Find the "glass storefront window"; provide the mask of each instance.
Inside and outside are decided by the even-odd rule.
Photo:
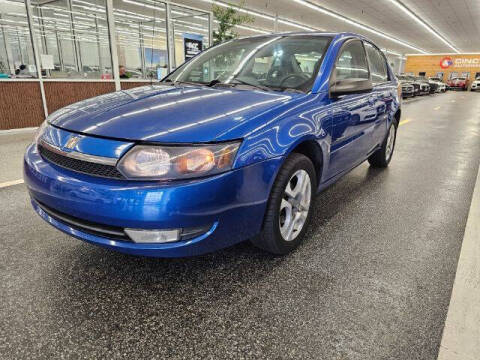
[[[113,79],[112,59],[106,9],[106,0],[31,0],[32,12],[32,29],[42,74],[47,79]],[[115,23],[116,38],[119,69],[121,79],[161,79],[167,74],[169,61],[167,42],[166,6],[164,2],[156,0],[113,0],[113,16]],[[0,77],[13,77],[17,72],[17,77],[37,77],[25,4],[23,0],[0,0]],[[174,68],[209,46],[209,13],[178,5],[171,4],[171,26],[173,38],[171,58]]]
[[[166,32],[166,9],[164,4],[157,1],[127,0],[113,0],[116,31],[117,48],[119,61],[121,79],[159,79],[164,77],[167,73],[167,66],[168,62]]]
[[[21,78],[32,78],[37,77],[37,72],[35,64],[28,24],[25,5],[22,0],[0,0],[0,78],[12,77]]]
[[[179,66],[184,62],[191,57],[195,55],[196,51],[205,49],[209,47],[208,13],[197,11],[179,6],[171,5],[171,13],[173,28],[175,43],[175,64],[177,68]]]
[[[50,2],[32,1],[33,17],[33,25],[35,36],[39,49],[39,55],[42,68],[42,75],[48,78],[75,78],[112,79],[112,65],[109,44],[108,29],[106,17],[105,0],[56,0]]]

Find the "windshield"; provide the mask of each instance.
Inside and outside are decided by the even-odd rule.
[[[190,82],[204,84],[238,84],[255,86],[275,90],[294,89],[304,91],[310,90],[318,72],[325,52],[331,39],[330,37],[310,35],[306,36],[268,37],[257,37],[236,40],[210,48],[174,71],[163,81],[182,82]]]
[[[460,78],[455,78],[451,79],[454,80],[465,81],[466,79],[467,78],[462,78],[458,77]]]

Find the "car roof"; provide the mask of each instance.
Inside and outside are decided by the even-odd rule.
[[[302,32],[285,32],[266,34],[250,36],[242,37],[241,39],[253,38],[264,37],[276,37],[280,36],[284,37],[305,36],[327,36],[335,38],[339,38],[344,37],[344,38],[353,37],[369,41],[371,40],[364,36],[356,33],[350,32],[337,32],[315,31],[304,31]]]

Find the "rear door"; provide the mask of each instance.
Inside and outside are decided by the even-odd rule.
[[[393,100],[392,91],[392,85],[389,78],[386,60],[380,50],[370,43],[365,41],[364,42],[368,60],[373,86],[373,90],[371,96],[371,100],[375,109],[376,114],[372,136],[371,150],[373,150],[376,146],[382,142],[386,134],[388,123],[388,111],[391,106]]]
[[[328,173],[329,178],[349,170],[357,164],[365,159],[372,146],[372,136],[377,116],[377,112],[371,93],[360,93],[341,96],[332,100],[332,132],[330,162]],[[370,75],[365,50],[362,41],[355,39],[346,41],[340,50],[334,70],[336,80],[359,79],[369,80]]]

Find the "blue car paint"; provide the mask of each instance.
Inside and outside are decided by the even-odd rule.
[[[282,158],[275,158],[260,162],[208,178],[164,184],[106,179],[77,173],[60,168],[43,160],[33,143],[28,148],[25,158],[24,175],[31,195],[35,210],[50,224],[71,235],[92,242],[98,239],[98,244],[134,254],[169,257],[197,255],[232,245],[257,234],[260,230],[261,223],[257,220],[263,216],[270,188]],[[58,226],[60,222],[48,216],[38,207],[37,201],[61,212],[81,219],[113,226],[147,229],[157,229],[208,226],[215,226],[211,231],[211,235],[201,239],[165,244],[139,244],[110,240],[84,233],[66,225]]]
[[[329,79],[338,53],[345,40],[352,38],[365,39],[357,34],[334,34],[310,93],[305,94],[289,92],[269,92],[188,85],[181,86],[153,85],[105,95],[68,106],[52,114],[43,138],[62,149],[72,134],[84,134],[72,150],[98,156],[119,158],[136,143],[174,144],[179,143],[203,143],[243,139],[233,167],[229,172],[201,179],[166,182],[145,182],[105,179],[77,173],[59,167],[43,160],[34,143],[28,148],[25,157],[24,175],[36,211],[49,223],[70,235],[98,245],[137,255],[168,257],[197,255],[226,247],[257,235],[260,231],[271,187],[284,160],[301,142],[310,141],[319,146],[322,157],[318,190],[322,190],[361,163],[379,147],[400,106],[396,80],[374,87],[373,92],[345,96],[340,99],[332,99],[329,94]],[[106,225],[146,229],[158,229],[212,225],[210,233],[193,240],[168,244],[139,244],[111,240],[82,232],[50,217],[37,206],[36,201],[69,215]],[[389,68],[390,79],[396,79]]]

